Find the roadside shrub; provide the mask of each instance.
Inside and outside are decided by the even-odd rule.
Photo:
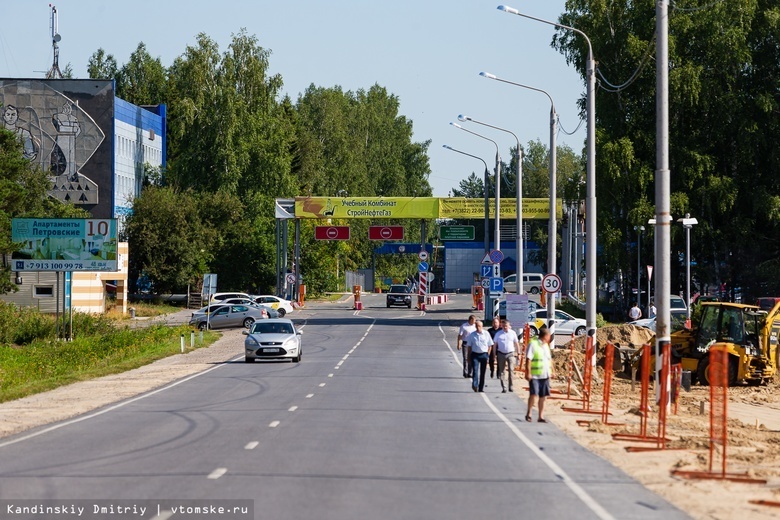
[[[13,342],[19,345],[25,345],[35,340],[53,336],[55,331],[55,319],[51,316],[42,314],[37,309],[26,307],[18,309],[15,327],[13,334]]]

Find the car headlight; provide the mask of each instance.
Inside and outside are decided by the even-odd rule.
[[[253,337],[249,336],[246,340],[245,343],[246,346],[258,347],[259,346],[259,342]]]
[[[297,341],[294,339],[289,339],[284,342],[284,348],[289,351],[295,349],[299,346],[298,345]]]

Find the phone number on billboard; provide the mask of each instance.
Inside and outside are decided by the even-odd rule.
[[[115,262],[91,262],[53,261],[29,261],[13,260],[13,270],[18,271],[83,271],[87,270],[100,271],[111,271],[116,270]]]

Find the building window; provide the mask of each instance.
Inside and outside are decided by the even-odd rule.
[[[34,288],[33,298],[53,298],[54,294],[54,289],[53,285],[35,285]]]

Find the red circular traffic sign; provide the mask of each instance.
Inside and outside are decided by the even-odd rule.
[[[383,227],[380,231],[380,236],[385,239],[390,239],[388,238],[392,237],[393,233],[392,229],[391,229],[387,227]]]
[[[550,293],[556,293],[561,290],[562,283],[561,278],[556,274],[552,273],[544,276],[542,280],[542,287],[545,292]]]
[[[327,237],[331,239],[335,239],[338,235],[338,229],[333,227],[329,227],[326,232]]]

